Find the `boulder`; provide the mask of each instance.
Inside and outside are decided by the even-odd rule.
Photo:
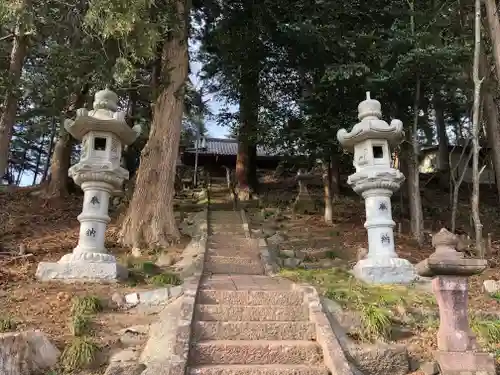
[[[300,265],[301,264],[301,260],[296,258],[286,258],[284,259],[283,260],[283,266],[289,268],[294,268]]]
[[[175,262],[175,258],[172,254],[166,253],[162,253],[158,258],[155,263],[158,267],[168,267],[174,264]]]
[[[149,325],[140,325],[134,326],[119,331],[120,337],[120,342],[125,346],[134,346],[142,344],[147,338],[149,331]]]
[[[126,305],[126,301],[124,296],[120,293],[116,292],[114,292],[111,298],[111,307],[115,307],[120,308]]]
[[[290,249],[283,249],[279,252],[284,256],[288,258],[294,258],[295,256],[295,251]]]
[[[320,267],[323,268],[327,268],[340,267],[344,265],[344,261],[343,260],[338,258],[331,259],[325,258],[327,259],[321,259],[320,262]]]
[[[271,236],[267,239],[268,243],[275,245],[277,245],[285,241],[285,239],[281,234],[277,233],[275,233],[275,234]]]
[[[57,362],[60,352],[41,331],[29,331],[25,332],[0,333],[0,374],[5,375],[26,375],[39,372],[42,372],[55,366]]]

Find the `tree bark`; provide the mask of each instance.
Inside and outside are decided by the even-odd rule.
[[[498,85],[490,73],[490,65],[486,55],[483,51],[481,54],[480,68],[485,80],[485,83],[482,88],[482,92],[484,100],[484,110],[488,143],[490,147],[490,154],[495,172],[497,195],[498,201],[500,205],[500,129],[499,125],[500,117],[497,104],[494,96],[495,88]]]
[[[9,79],[8,86],[5,94],[5,98],[2,104],[3,110],[0,119],[0,178],[4,176],[7,170],[10,150],[10,144],[12,137],[13,130],[16,118],[18,99],[18,92],[22,69],[27,52],[27,39],[26,32],[23,21],[20,16],[15,29],[11,51],[8,75]],[[24,10],[31,5],[30,0],[25,0],[23,6]]]
[[[252,194],[257,194],[259,186],[257,172],[257,146],[254,139],[249,146],[248,159],[248,170],[247,168],[248,176],[248,183]]]
[[[494,86],[500,87],[500,24],[495,0],[485,0],[487,21],[491,43],[493,47],[493,57],[496,74],[496,82],[490,71],[490,64],[484,51],[480,52],[481,59],[480,64],[483,75],[486,80],[483,90],[484,100],[484,106],[486,118],[486,124],[487,136],[491,151],[491,155],[495,171],[497,194],[497,198],[500,205],[500,132],[499,123],[500,119],[498,107],[494,95],[495,91]]]
[[[322,164],[323,168],[323,173],[324,199],[325,208],[324,213],[324,219],[326,223],[331,224],[333,221],[333,199],[332,194],[333,196],[332,185],[332,170],[331,161],[329,157],[324,159]]]
[[[175,6],[178,25],[169,34],[164,43],[162,57],[162,74],[168,84],[160,93],[155,103],[153,120],[148,141],[142,152],[140,165],[137,173],[135,189],[133,196],[122,224],[121,232],[122,244],[137,248],[165,248],[180,240],[180,234],[176,224],[173,208],[173,199],[175,191],[175,170],[182,123],[185,83],[188,73],[187,19],[189,11],[185,0],[176,0]]]
[[[449,189],[450,185],[450,165],[449,161],[448,138],[446,132],[446,126],[443,105],[441,98],[440,93],[436,92],[433,99],[433,104],[435,112],[436,123],[438,139],[438,165],[439,185],[445,191]]]
[[[475,236],[476,250],[480,257],[484,258],[484,251],[482,233],[483,226],[480,219],[479,208],[479,180],[480,176],[479,167],[479,155],[480,147],[479,143],[480,99],[481,87],[483,80],[479,78],[480,51],[481,49],[481,5],[480,0],[475,0],[475,21],[474,26],[475,41],[473,67],[474,99],[473,109],[472,130],[473,164],[472,178],[473,186],[471,201],[472,216],[475,229]]]
[[[251,198],[250,185],[256,185],[256,161],[255,132],[258,121],[259,93],[258,87],[259,73],[256,69],[248,66],[244,66],[240,82],[240,126],[238,134],[238,149],[235,174],[237,181],[238,199],[243,200],[247,200]]]
[[[448,144],[449,144],[447,135],[446,130],[446,126],[444,113],[443,106],[439,93],[436,93],[434,99],[434,105],[436,121],[439,146],[439,157],[438,170],[442,172],[448,172],[450,167],[449,160]]]
[[[49,142],[46,159],[44,165],[43,173],[41,181],[42,183],[46,181],[49,173],[50,166],[50,162],[52,157],[54,144],[54,139],[56,134],[57,128],[57,124],[55,116],[52,116],[51,123],[51,129]]]
[[[485,5],[487,22],[493,51],[493,58],[495,66],[497,80],[500,84],[500,26],[499,13],[498,15],[496,0],[484,0]]]
[[[408,165],[408,179],[409,201],[410,217],[411,231],[413,236],[417,241],[420,247],[422,246],[424,241],[423,230],[423,213],[422,208],[419,178],[418,161],[419,148],[417,134],[418,136],[418,118],[420,95],[421,86],[419,77],[417,79],[413,111],[414,113],[413,124],[411,134],[412,151],[410,154],[410,159]]]
[[[73,139],[64,127],[64,121],[77,109],[83,107],[91,86],[87,83],[82,88],[79,93],[75,94],[66,108],[61,115],[60,119],[59,136],[54,147],[51,163],[49,181],[44,194],[45,198],[58,198],[68,194],[68,187],[70,180],[68,173],[71,163],[71,156],[73,144]]]

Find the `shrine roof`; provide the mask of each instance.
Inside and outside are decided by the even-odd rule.
[[[238,147],[238,143],[236,139],[220,138],[203,138],[200,143],[199,149],[198,150],[199,154],[224,155],[233,156],[237,156]],[[257,157],[275,157],[280,156],[271,150],[265,148],[261,146],[257,146]],[[197,150],[195,145],[186,149],[185,152],[189,153],[193,153]]]

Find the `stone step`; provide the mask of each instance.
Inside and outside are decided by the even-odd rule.
[[[194,327],[193,337],[195,341],[208,340],[307,340],[313,341],[316,336],[315,324],[308,322],[286,321],[274,322],[236,321],[195,321]]]
[[[261,305],[263,306],[229,305],[197,304],[195,307],[194,319],[205,321],[308,321],[309,317],[308,308],[304,306],[279,306]]]
[[[321,365],[323,360],[322,352],[319,346],[316,342],[308,341],[272,341],[260,340],[256,341],[252,340],[248,341],[244,340],[216,340],[214,341],[205,341],[192,344],[189,354],[191,363],[195,363],[198,365],[215,364],[222,365],[226,364],[233,365],[241,364],[254,365],[279,364],[294,364]]]
[[[209,247],[206,253],[209,256],[237,257],[247,258],[250,257],[260,262],[260,254],[256,250],[240,247],[225,248],[217,247]]]
[[[296,291],[274,291],[252,290],[241,290],[237,291],[225,290],[200,290],[198,294],[197,303],[202,304],[218,304],[241,305],[261,305],[284,306],[303,306],[304,300],[302,292]]]
[[[225,274],[235,274],[256,275],[260,275],[264,274],[264,270],[261,264],[252,264],[248,265],[236,264],[223,264],[206,262],[204,266],[204,273]]]
[[[261,264],[260,259],[256,257],[250,257],[246,256],[242,257],[238,256],[227,256],[215,255],[209,252],[207,257],[205,259],[206,263],[222,264],[243,265],[260,266]]]
[[[251,366],[243,365],[209,365],[189,368],[188,375],[328,375],[329,373],[327,367],[304,365],[286,365],[281,364],[277,365],[255,365]]]

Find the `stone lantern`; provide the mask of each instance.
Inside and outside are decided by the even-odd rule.
[[[403,137],[403,123],[399,120],[392,120],[390,124],[381,119],[382,114],[380,102],[371,98],[368,92],[367,97],[358,107],[358,117],[360,121],[348,132],[344,129],[338,130],[337,137],[340,143],[345,149],[354,153],[353,164],[357,171],[348,177],[348,183],[356,193],[360,194],[365,200],[366,218],[365,227],[368,233],[368,253],[366,257],[358,261],[353,270],[356,277],[370,283],[409,283],[416,278],[414,268],[410,262],[397,256],[395,249],[393,230],[395,224],[392,219],[391,198],[392,194],[399,189],[405,178],[399,170],[392,168],[390,147],[399,144]]]
[[[77,185],[81,186],[84,193],[82,213],[78,217],[80,224],[79,239],[78,244],[71,254],[64,255],[57,263],[43,262],[39,264],[36,274],[37,278],[44,280],[62,279],[72,281],[111,281],[128,276],[125,268],[118,265],[114,256],[110,255],[104,246],[106,227],[110,220],[108,213],[108,208],[110,196],[121,191],[124,181],[128,179],[129,175],[128,171],[121,166],[121,155],[123,146],[133,144],[140,132],[140,125],[130,129],[125,120],[125,113],[117,110],[118,96],[113,92],[108,89],[96,92],[92,111],[82,108],[77,110],[75,121],[66,120],[65,125],[66,130],[75,138],[82,141],[82,148],[79,162],[69,169],[69,174]]]
[[[440,370],[442,375],[467,374],[495,375],[495,359],[486,352],[482,351],[469,325],[468,310],[468,277],[482,273],[487,267],[487,261],[483,259],[467,259],[455,249],[458,244],[458,237],[444,228],[432,237],[432,243],[436,251],[416,266],[417,273],[424,277],[433,277],[432,286],[439,308],[440,323],[437,335],[437,344],[438,350],[434,352],[434,356],[439,364]]]

